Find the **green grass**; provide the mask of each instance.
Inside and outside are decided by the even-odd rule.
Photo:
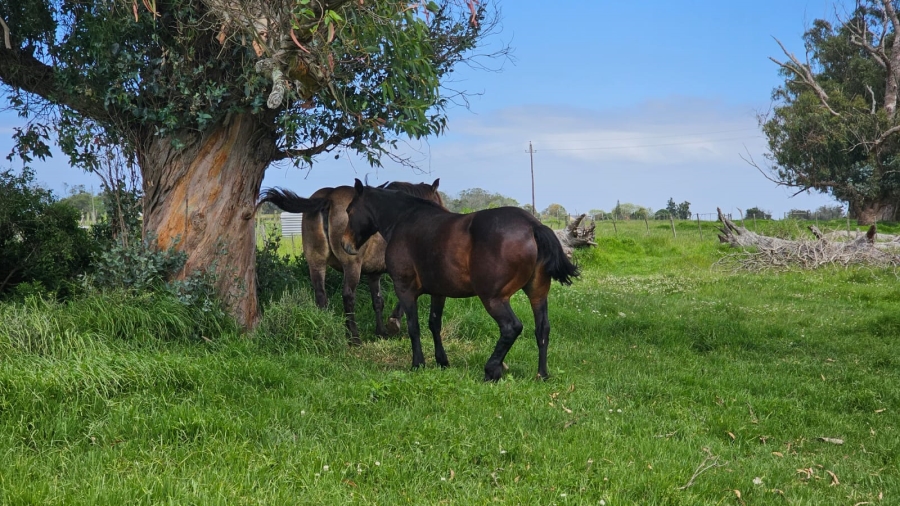
[[[700,234],[681,223],[646,234],[644,223],[618,223],[619,233],[598,226],[598,249],[578,253],[584,276],[571,287],[554,286],[551,293],[550,381],[537,382],[533,323],[526,300],[520,295],[512,301],[526,328],[506,361],[511,370],[498,384],[482,384],[482,367],[496,340],[498,330],[476,300],[451,300],[445,312],[445,340],[452,367],[436,369],[425,331],[427,368],[411,372],[408,340],[375,340],[369,297],[361,289],[357,317],[366,344],[349,350],[344,344],[338,273],[330,272],[331,310],[316,310],[306,289],[268,305],[259,330],[248,339],[223,326],[215,336],[167,299],[93,295],[66,305],[37,301],[0,305],[0,504],[398,504],[768,504],[891,504],[900,501],[900,284],[894,271],[866,269],[750,274],[721,273],[710,266],[727,251],[716,244],[712,224]],[[708,455],[717,456],[719,465],[697,475],[689,488],[681,489]],[[425,329],[427,296],[420,305]],[[842,446],[817,439],[843,439]]]

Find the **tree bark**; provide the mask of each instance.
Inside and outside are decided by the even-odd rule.
[[[144,188],[143,227],[145,237],[154,237],[159,247],[165,249],[172,247],[187,254],[186,265],[179,276],[184,277],[198,270],[213,270],[216,275],[216,288],[219,296],[231,313],[244,328],[252,328],[258,320],[258,308],[256,292],[254,208],[265,170],[276,153],[273,133],[256,117],[246,113],[233,116],[201,136],[195,133],[185,133],[171,137],[152,136],[138,151],[138,161],[142,172]],[[177,140],[182,147],[176,147],[172,140]]]
[[[851,215],[857,217],[857,224],[867,226],[874,225],[878,222],[889,221],[893,221],[896,211],[896,207],[894,203],[877,201],[858,204],[850,203],[850,209]]]

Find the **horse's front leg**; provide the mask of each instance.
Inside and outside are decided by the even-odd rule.
[[[441,333],[442,323],[442,315],[445,304],[446,297],[433,295],[431,297],[431,308],[429,318],[429,328],[432,334],[435,348],[435,361],[443,368],[449,367],[449,362],[442,343]]]
[[[522,331],[523,325],[512,310],[508,299],[491,299],[482,297],[482,302],[490,315],[494,318],[499,327],[500,337],[492,354],[485,365],[485,381],[497,381],[502,377],[504,360],[508,352]]]
[[[417,302],[418,294],[408,291],[400,291],[398,288],[397,293],[400,304],[407,318],[407,328],[412,350],[412,368],[424,367],[425,362],[421,344]]]
[[[348,264],[343,266],[344,270],[342,297],[345,316],[345,323],[350,335],[350,344],[355,345],[362,344],[359,336],[359,332],[355,318],[356,291],[361,275],[361,265]]]

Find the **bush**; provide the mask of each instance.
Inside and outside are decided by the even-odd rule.
[[[34,186],[34,172],[26,167],[18,176],[10,170],[0,172],[0,273],[4,273],[0,279],[0,298],[13,296],[20,299],[28,294],[49,293],[59,297],[69,297],[75,287],[73,282],[77,276],[88,270],[92,254],[98,249],[87,232],[79,227],[80,213],[76,208],[58,202],[50,191]]]

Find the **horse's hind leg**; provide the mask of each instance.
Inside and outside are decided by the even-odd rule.
[[[311,261],[309,263],[309,272],[315,295],[315,300],[317,307],[324,308],[327,306],[328,300],[325,290],[326,266],[324,262],[319,265]]]
[[[345,315],[345,323],[350,335],[350,344],[354,345],[361,344],[359,333],[355,319],[356,290],[360,279],[360,275],[361,266],[357,264],[355,265],[344,265],[342,297]]]
[[[489,358],[485,366],[485,381],[495,381],[501,378],[503,370],[503,362],[508,352],[522,331],[523,325],[513,311],[509,303],[509,299],[488,299],[482,298],[482,302],[488,312],[498,324],[500,329],[500,338],[496,344],[494,352]]]
[[[550,286],[550,279],[545,274],[540,273],[525,286],[524,290],[529,299],[533,312],[535,323],[535,335],[539,354],[538,367],[538,377],[542,379],[548,379],[547,362],[547,353],[549,342],[549,336],[550,330],[548,306],[548,298]]]
[[[534,315],[535,323],[535,334],[539,353],[538,370],[538,376],[542,379],[548,379],[547,362],[547,354],[549,339],[550,328],[548,314],[548,308],[547,297],[539,300],[532,300],[531,304]]]
[[[371,274],[367,276],[375,317],[376,327],[375,334],[379,337],[384,337],[388,335],[383,320],[384,299],[382,293],[380,282],[381,278],[381,274]]]
[[[445,297],[432,295],[431,300],[431,308],[429,318],[429,328],[432,334],[435,348],[435,360],[441,367],[445,368],[449,366],[449,362],[442,343],[441,333],[442,323],[442,315],[446,299]]]
[[[401,328],[401,319],[403,312],[402,306],[398,303],[393,310],[389,316],[386,326],[387,334],[392,336],[400,334]]]

